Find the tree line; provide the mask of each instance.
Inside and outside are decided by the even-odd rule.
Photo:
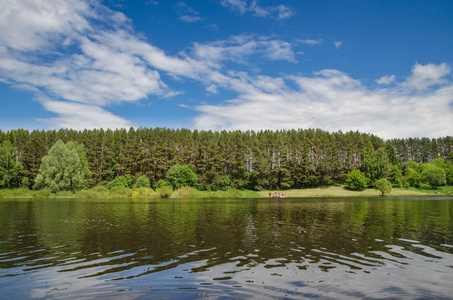
[[[197,176],[197,187],[201,190],[216,190],[228,187],[257,190],[320,187],[345,182],[349,173],[354,170],[360,170],[367,177],[369,186],[374,186],[374,182],[382,178],[388,178],[394,186],[423,185],[428,181],[422,175],[425,165],[444,169],[445,184],[451,184],[448,179],[453,156],[453,137],[449,136],[434,139],[417,138],[384,140],[377,136],[356,131],[331,133],[318,129],[247,131],[204,131],[184,129],[150,128],[109,130],[98,129],[78,131],[70,129],[50,130],[46,131],[18,129],[4,132],[0,130],[0,188],[37,187],[42,180],[38,175],[43,159],[60,139],[65,144],[72,142],[71,149],[86,158],[84,181],[90,186],[107,183],[120,176],[128,175],[135,180],[142,176],[147,177],[152,188],[167,178],[167,172],[173,165],[188,166]],[[418,172],[419,178],[410,172]]]

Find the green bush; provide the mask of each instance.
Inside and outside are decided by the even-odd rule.
[[[75,197],[75,194],[71,191],[60,191],[53,195],[56,197],[63,197],[70,198]]]
[[[77,198],[96,198],[96,197],[92,191],[90,190],[81,190],[77,192],[75,196]]]
[[[37,197],[49,197],[53,194],[52,193],[49,189],[40,189],[42,190],[38,190],[34,192],[34,195]]]
[[[192,187],[182,187],[176,191],[172,194],[172,198],[200,198],[202,195],[202,193]]]
[[[135,198],[151,198],[155,197],[155,194],[153,190],[149,188],[144,187],[140,187],[133,190],[132,197]]]
[[[183,166],[179,165],[174,165],[167,171],[166,176],[167,180],[174,189],[178,189],[184,186],[196,187],[197,185],[198,177],[190,167],[186,165]]]
[[[34,193],[27,188],[19,188],[17,189],[9,190],[9,192],[10,196],[17,197],[23,197],[32,196],[33,194]]]
[[[161,186],[157,191],[158,197],[161,198],[168,198],[172,195],[173,191],[171,187],[169,186]]]
[[[133,183],[133,180],[130,174],[126,174],[126,175],[117,177],[113,180],[108,183],[107,186],[108,189],[111,189],[115,187],[120,187],[131,188]]]
[[[346,186],[347,186],[352,189],[357,189],[355,190],[366,188],[368,180],[363,173],[359,170],[354,170],[349,173],[349,174],[346,180]]]
[[[138,177],[134,186],[134,189],[141,188],[150,188],[150,184],[149,179],[146,175],[141,175],[143,176]]]
[[[156,188],[159,188],[163,186],[171,186],[170,182],[166,181],[168,180],[160,179],[157,183]]]
[[[132,197],[133,191],[130,189],[126,187],[120,186],[116,186],[110,189],[110,195],[113,197]]]
[[[221,190],[225,191],[231,188],[232,187],[234,182],[233,181],[230,175],[224,175],[220,177],[220,186]]]

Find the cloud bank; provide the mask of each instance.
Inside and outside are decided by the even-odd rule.
[[[130,20],[123,13],[112,11],[97,1],[64,0],[35,1],[31,0],[4,0],[0,9],[0,81],[13,86],[34,91],[37,99],[47,111],[54,113],[57,117],[39,120],[55,128],[116,128],[134,125],[129,121],[108,111],[109,106],[127,102],[137,102],[150,97],[159,98],[169,97],[185,92],[172,89],[172,80],[197,82],[208,95],[222,96],[223,90],[236,95],[218,104],[199,104],[193,108],[199,113],[193,120],[193,128],[206,129],[265,129],[320,128],[331,131],[357,130],[373,133],[385,138],[420,136],[436,137],[450,135],[453,124],[453,89],[450,66],[444,63],[413,64],[410,75],[399,83],[395,75],[385,75],[375,81],[380,85],[375,88],[364,86],[361,81],[338,70],[319,70],[308,76],[285,74],[270,76],[261,73],[259,63],[274,62],[297,64],[295,46],[310,47],[321,44],[323,40],[297,40],[292,43],[273,37],[244,34],[233,36],[228,39],[194,44],[173,56],[146,41],[133,31]],[[285,6],[261,7],[257,1],[221,0],[222,5],[244,14],[248,12],[263,17],[287,18],[293,13]],[[199,14],[180,1],[179,6],[181,21],[196,22]],[[335,42],[335,48],[341,47],[341,42]],[[162,80],[164,72],[170,79]],[[244,66],[254,71],[244,71]]]

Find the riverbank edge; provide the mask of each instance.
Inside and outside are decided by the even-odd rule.
[[[175,191],[170,195],[166,196],[159,195],[159,190],[155,191],[151,189],[142,188],[134,190],[130,189],[108,190],[103,187],[96,187],[86,190],[79,191],[75,193],[67,191],[52,193],[47,190],[30,190],[26,188],[7,190],[0,190],[0,199],[9,198],[47,198],[51,199],[66,198],[86,199],[95,198],[138,198],[147,199],[168,198],[172,199],[185,198],[213,199],[224,198],[273,198],[275,195],[286,198],[354,198],[381,197],[381,193],[375,189],[366,189],[357,191],[348,189],[344,186],[331,186],[322,188],[297,189],[280,191],[275,190],[269,191],[257,191],[232,189],[225,191],[199,191],[195,189],[186,187]],[[451,187],[444,187],[440,192],[432,191],[426,191],[403,189],[396,189],[383,197],[413,197],[452,196],[443,191]]]

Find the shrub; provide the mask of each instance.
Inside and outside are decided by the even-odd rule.
[[[354,170],[349,173],[349,174],[346,180],[346,184],[349,188],[354,189],[362,189],[367,187],[367,183],[368,181],[364,174],[359,170]]]
[[[69,198],[74,197],[75,194],[71,191],[60,191],[53,195],[56,197],[65,197]]]
[[[92,192],[90,191],[92,190],[80,190],[82,191],[78,191],[75,196],[77,198],[96,198]]]
[[[130,189],[126,187],[121,186],[117,186],[110,189],[110,195],[113,197],[131,197],[133,193],[134,192]]]
[[[52,193],[49,189],[40,189],[42,190],[38,190],[34,192],[34,195],[37,197],[49,197],[53,194]]]
[[[109,197],[110,194],[108,189],[106,187],[102,186],[97,186],[91,189],[79,191],[76,195],[77,198],[104,198]]]
[[[173,195],[174,198],[200,198],[202,194],[197,190],[195,188],[189,187],[181,187],[181,188],[174,192]]]
[[[134,186],[134,189],[141,188],[150,188],[150,184],[149,179],[146,175],[141,175],[143,176],[138,177]]]
[[[143,187],[139,188],[137,188],[133,190],[132,197],[135,198],[150,198],[155,197],[155,194],[153,190],[149,188]]]
[[[108,189],[111,189],[118,186],[127,188],[131,188],[133,183],[133,181],[130,174],[126,174],[126,175],[117,177],[113,180],[108,183],[107,186]]]
[[[160,179],[157,183],[156,189],[157,188],[159,188],[163,186],[171,186],[170,182],[166,181],[168,180]]]
[[[157,191],[158,197],[161,198],[168,198],[172,195],[173,191],[171,187],[169,186],[161,186]]]
[[[225,191],[231,188],[233,184],[233,180],[232,180],[231,176],[227,175],[224,175],[220,177],[220,184],[221,190]]]
[[[32,195],[32,191],[31,191],[27,188],[18,188],[20,189],[16,189],[10,190],[9,194],[14,197],[25,197],[30,196]]]

